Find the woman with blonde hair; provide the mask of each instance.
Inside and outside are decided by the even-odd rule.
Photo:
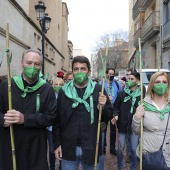
[[[61,78],[56,78],[53,82],[53,86],[56,96],[57,94],[56,98],[58,95],[58,93],[60,89],[64,84],[64,80]]]
[[[52,133],[52,126],[51,126],[47,128],[48,141],[49,147],[49,158],[50,170],[55,170],[55,162],[56,158],[55,157],[53,144]],[[64,84],[64,80],[61,78],[57,78],[53,81],[53,85],[52,85],[54,89],[56,97],[56,99],[57,99],[59,91]]]
[[[145,98],[143,104],[139,105],[133,117],[132,126],[132,130],[135,134],[139,134],[140,132],[140,125],[141,117],[143,117],[143,154],[153,153],[162,149],[163,155],[168,168],[166,169],[169,170],[170,168],[170,125],[169,121],[170,103],[169,82],[169,78],[167,74],[163,72],[155,72],[157,73],[153,74],[150,80]],[[139,155],[139,147],[138,145],[137,152],[138,157]],[[160,164],[159,160],[158,162],[158,166]],[[165,135],[166,133],[165,138],[164,137],[164,133]]]

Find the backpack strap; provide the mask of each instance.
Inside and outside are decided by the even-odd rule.
[[[115,80],[114,80],[118,90],[119,90],[119,85],[117,81]]]

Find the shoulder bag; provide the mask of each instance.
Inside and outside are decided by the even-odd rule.
[[[163,142],[159,150],[155,152],[143,154],[142,167],[143,170],[168,170],[167,164],[166,164],[164,156],[162,150],[166,134],[169,120],[170,113],[169,113],[167,122],[164,136]]]

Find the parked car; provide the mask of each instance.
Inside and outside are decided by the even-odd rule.
[[[148,86],[148,85],[150,81],[151,76],[155,73],[158,72],[158,69],[142,69],[142,80],[143,84],[146,88],[146,91]],[[160,71],[165,72],[168,74],[168,75],[170,79],[170,70],[166,69],[160,69]],[[138,69],[135,70],[138,72],[140,72],[140,70]]]

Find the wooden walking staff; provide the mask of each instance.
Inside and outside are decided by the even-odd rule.
[[[101,120],[102,110],[102,106],[100,105],[99,111],[98,126],[97,133],[96,148],[95,157],[94,170],[97,170],[97,166],[98,152],[99,141],[100,133]],[[104,66],[103,70],[104,76],[102,78],[102,88],[101,92],[103,95],[104,91],[104,87],[105,75],[106,66],[106,61],[102,61],[105,62],[105,64],[103,64]],[[108,49],[109,39],[107,39],[106,46],[106,58],[108,55]]]
[[[139,57],[140,63],[139,61],[140,65],[140,89],[141,93],[140,98],[140,103],[144,102],[143,101],[143,91],[142,76],[142,63],[141,48],[141,43],[140,38],[138,39],[139,43]],[[143,143],[143,117],[141,118],[140,129],[140,170],[142,170],[142,157]]]
[[[10,57],[9,44],[9,25],[7,22],[6,31],[6,46],[7,62],[7,69],[8,75],[7,73],[8,77],[8,102],[9,110],[12,110],[12,101],[11,86],[11,82],[10,67],[10,62],[11,58],[10,60],[11,55]],[[10,134],[11,144],[12,154],[13,170],[16,170],[16,162],[15,149],[14,138],[13,127],[14,126],[10,125]]]

